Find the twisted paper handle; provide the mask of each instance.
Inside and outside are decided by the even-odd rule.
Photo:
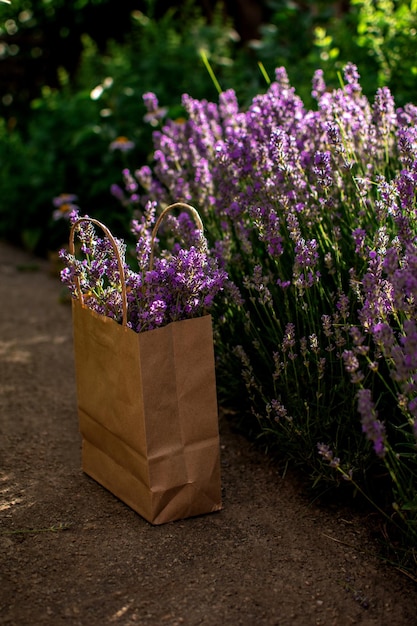
[[[122,306],[122,325],[127,326],[127,296],[124,270],[123,263],[116,241],[109,229],[99,221],[93,218],[85,217],[81,217],[72,224],[69,237],[69,251],[73,256],[75,251],[74,238],[75,229],[81,222],[88,222],[94,224],[102,230],[110,241],[117,260],[121,284]],[[80,285],[79,276],[75,277],[78,298],[82,304],[83,302],[83,296]]]
[[[198,212],[194,207],[188,204],[181,202],[177,202],[168,206],[163,210],[158,218],[152,231],[151,238],[151,249],[149,265],[151,271],[153,269],[154,255],[154,244],[157,233],[160,225],[166,214],[173,209],[177,208],[181,208],[186,209],[191,213],[195,220],[198,228],[203,233],[204,227],[202,221]]]

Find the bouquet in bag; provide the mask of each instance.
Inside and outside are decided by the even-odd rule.
[[[82,437],[82,467],[86,473],[154,525],[221,510],[221,482],[217,401],[211,316],[207,314],[215,296],[222,290],[227,275],[209,255],[201,221],[197,211],[189,205],[177,203],[165,208],[155,222],[155,206],[150,204],[141,220],[134,222],[133,229],[138,239],[136,249],[137,269],[133,270],[126,262],[126,244],[115,238],[105,226],[93,218],[79,217],[76,211],[71,215],[69,251],[60,253],[66,265],[61,276],[72,293],[73,327],[79,424]],[[158,233],[163,219],[170,222],[167,236],[157,255]],[[187,209],[176,218],[169,213],[174,209]],[[76,234],[79,241],[77,252],[74,240]],[[98,228],[105,236],[98,237]]]
[[[227,279],[225,271],[219,267],[217,259],[210,256],[201,220],[197,211],[190,205],[179,202],[165,208],[156,220],[156,203],[149,203],[141,219],[132,221],[132,231],[137,239],[136,251],[137,269],[132,269],[126,262],[126,243],[114,237],[115,248],[108,230],[97,221],[86,216],[80,218],[76,209],[70,214],[70,221],[79,241],[83,260],[77,259],[73,246],[69,252],[61,249],[60,256],[65,266],[61,273],[61,281],[67,285],[74,298],[82,297],[84,304],[94,311],[120,322],[123,316],[123,301],[121,272],[123,272],[126,289],[127,311],[127,326],[136,332],[142,332],[164,326],[171,322],[202,316],[209,312],[216,296],[222,290]],[[160,256],[155,256],[155,249],[158,243],[158,231],[164,219],[168,223],[170,250],[164,249]],[[178,218],[169,213],[174,209],[183,209]],[[97,236],[95,225],[99,226],[106,236]],[[181,245],[174,240],[181,240]]]

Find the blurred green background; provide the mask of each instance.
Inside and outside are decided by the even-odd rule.
[[[76,194],[82,211],[103,220],[121,237],[127,232],[130,215],[110,193],[110,186],[121,181],[123,167],[136,168],[150,161],[152,150],[152,127],[144,121],[145,110],[141,95],[152,90],[171,117],[181,117],[181,94],[186,92],[196,98],[217,99],[216,87],[201,59],[203,50],[222,89],[234,88],[244,108],[255,94],[265,91],[276,67],[285,66],[291,82],[307,106],[313,106],[310,94],[313,71],[323,68],[328,86],[338,86],[338,74],[347,60],[357,64],[365,94],[372,98],[378,86],[389,85],[398,106],[416,99],[416,60],[417,2],[359,0],[331,2],[303,2],[272,0],[201,1],[169,2],[158,0],[73,0],[13,0],[10,5],[0,3],[0,238],[42,255],[57,249],[67,240],[67,224],[52,220],[52,199],[63,192]],[[136,143],[131,152],[111,151],[108,145],[120,135]]]

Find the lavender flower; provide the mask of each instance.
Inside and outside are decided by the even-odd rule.
[[[312,82],[312,95],[316,100],[320,100],[320,99],[326,91],[326,85],[324,79],[324,75],[323,70],[318,69],[314,74]]]
[[[144,117],[144,121],[148,123],[152,126],[157,126],[160,121],[167,113],[168,109],[164,107],[159,107],[158,97],[152,92],[148,92],[143,95],[143,99],[147,112]]]
[[[334,452],[332,450],[327,444],[321,443],[317,443],[317,447],[318,449],[319,455],[323,457],[323,459],[329,463],[330,467],[337,468],[340,464],[340,459],[334,456]]]
[[[362,428],[363,431],[367,437],[373,444],[374,451],[379,457],[383,457],[386,453],[385,440],[385,428],[378,418],[378,414],[371,397],[371,391],[368,389],[360,389],[358,392],[358,409],[361,416]]]
[[[320,187],[324,190],[328,188],[333,184],[333,180],[331,166],[331,156],[329,151],[323,152],[318,152],[314,155],[313,166],[313,171],[317,177],[317,182]]]
[[[385,142],[394,137],[394,131],[398,125],[394,99],[390,91],[387,87],[379,88],[376,94],[374,103],[372,107],[372,121],[375,127],[377,140],[382,140],[381,147],[387,149]]]

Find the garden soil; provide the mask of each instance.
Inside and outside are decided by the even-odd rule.
[[[78,432],[70,307],[62,296],[62,286],[48,263],[7,245],[0,243],[0,624],[22,626],[102,626],[107,625],[184,626],[347,626],[353,624],[381,626],[417,625],[417,585],[411,576],[382,560],[374,529],[379,520],[371,514],[311,501],[298,479],[288,472],[283,478],[282,469],[236,431],[223,415],[220,419],[223,501],[221,512],[153,527],[80,470],[80,436]]]

